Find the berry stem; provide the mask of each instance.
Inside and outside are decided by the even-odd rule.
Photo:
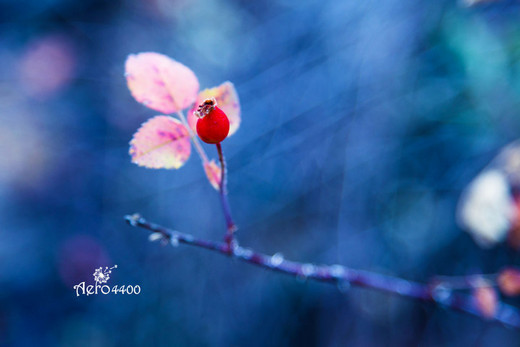
[[[227,226],[227,231],[225,237],[225,241],[230,251],[238,243],[234,237],[234,233],[237,228],[233,221],[227,195],[226,165],[221,145],[222,144],[218,143],[216,145],[219,157],[221,168],[221,178],[219,186],[219,193]],[[196,136],[189,125],[182,111],[178,111],[177,114],[179,118],[188,131],[191,139],[198,154],[202,161],[203,165],[209,162],[208,157]]]
[[[225,237],[225,241],[229,251],[231,252],[232,248],[236,246],[236,241],[234,237],[234,233],[237,228],[233,221],[227,195],[226,165],[225,159],[222,151],[221,142],[216,144],[220,163],[221,167],[221,178],[219,186],[219,193],[221,200],[223,211],[227,226],[227,231]]]
[[[422,283],[369,271],[354,269],[339,265],[318,265],[286,260],[278,252],[273,256],[256,252],[238,245],[232,248],[226,243],[196,238],[192,235],[175,231],[147,221],[139,214],[125,216],[126,221],[130,226],[146,229],[159,236],[165,241],[173,245],[180,243],[197,247],[233,257],[244,262],[277,272],[283,273],[298,278],[318,281],[336,285],[340,288],[346,288],[350,285],[372,289],[391,294],[432,303],[445,308],[470,314],[485,320],[498,322],[513,328],[520,329],[520,312],[514,307],[502,302],[498,303],[496,312],[492,317],[486,316],[478,309],[473,296],[452,291],[448,288],[436,286],[429,283]]]

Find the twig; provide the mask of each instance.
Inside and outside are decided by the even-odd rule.
[[[233,247],[237,246],[234,234],[237,228],[233,221],[231,214],[231,211],[227,197],[226,164],[221,145],[221,142],[216,144],[220,163],[221,167],[221,178],[219,186],[219,193],[223,209],[223,212],[226,220],[227,230],[225,237],[225,242],[228,247],[228,251],[231,251]]]
[[[438,304],[446,308],[471,314],[480,318],[501,323],[507,326],[520,329],[520,314],[516,308],[503,303],[498,303],[495,314],[491,317],[484,316],[478,309],[472,296],[453,292],[452,290],[442,285],[430,285],[367,271],[352,269],[339,265],[316,265],[308,263],[302,263],[286,260],[278,253],[271,256],[259,253],[247,248],[236,245],[232,248],[226,243],[195,238],[194,236],[169,229],[147,221],[138,214],[125,216],[126,221],[132,226],[147,229],[164,240],[173,244],[183,243],[227,255],[248,263],[303,279],[308,279],[343,286],[352,284],[361,287],[369,288],[392,294]]]

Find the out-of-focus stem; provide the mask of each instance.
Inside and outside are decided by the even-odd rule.
[[[436,276],[432,278],[431,283],[434,285],[440,285],[446,288],[454,290],[458,290],[473,289],[483,287],[497,286],[497,280],[498,274],[473,274],[475,275],[457,276]]]

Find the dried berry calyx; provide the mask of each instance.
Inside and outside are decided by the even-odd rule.
[[[201,140],[207,143],[214,144],[219,143],[225,139],[228,135],[230,126],[229,120],[227,116],[217,105],[215,98],[211,98],[203,101],[194,113],[199,118],[196,127],[197,133]]]
[[[198,118],[202,118],[210,113],[217,106],[217,102],[215,98],[209,98],[207,99],[206,99],[199,105],[197,109],[194,113]]]

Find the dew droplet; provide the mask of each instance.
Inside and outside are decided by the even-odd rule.
[[[301,269],[301,273],[300,275],[303,280],[307,279],[308,277],[313,275],[315,272],[315,266],[307,263],[308,264],[303,264]]]
[[[248,248],[244,249],[243,248],[242,257],[245,259],[251,259],[254,253],[253,252],[251,249],[246,249]]]
[[[284,258],[283,254],[279,253],[275,253],[270,259],[270,265],[274,267],[277,267],[283,263],[284,259]]]
[[[162,234],[155,232],[153,233],[152,233],[148,236],[148,240],[151,242],[157,241],[163,238]]]
[[[177,247],[179,244],[179,240],[178,236],[172,236],[170,242],[173,247]]]
[[[313,274],[314,274],[315,270],[315,266],[311,264],[304,264],[302,268],[302,271],[304,275],[308,277],[309,276]]]

